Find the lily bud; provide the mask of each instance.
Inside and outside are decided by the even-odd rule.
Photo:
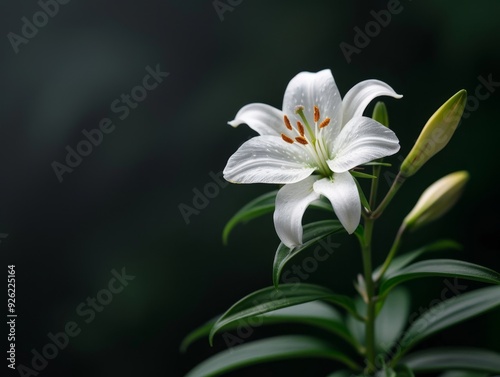
[[[434,183],[425,190],[412,210],[406,217],[402,223],[408,228],[416,228],[437,219],[446,213],[457,201],[461,195],[464,187],[469,178],[468,172],[464,171],[460,171],[450,174],[440,179]]]
[[[388,116],[387,109],[384,102],[380,101],[378,102],[377,102],[373,110],[372,117],[375,121],[377,121],[383,125],[387,127],[389,127],[389,121]]]
[[[445,147],[451,138],[459,123],[466,104],[467,94],[466,90],[462,89],[441,106],[428,120],[414,146],[403,162],[400,169],[401,174],[405,177],[409,177],[413,175],[433,156]]]

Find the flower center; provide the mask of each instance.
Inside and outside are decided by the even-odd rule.
[[[332,174],[326,162],[328,158],[329,154],[322,136],[322,130],[330,124],[330,117],[325,117],[320,123],[320,110],[318,106],[314,105],[313,110],[314,131],[304,113],[304,106],[297,106],[295,109],[295,114],[299,116],[302,121],[298,120],[295,127],[293,127],[287,115],[284,115],[284,125],[289,132],[281,134],[282,139],[287,143],[292,144],[296,142],[304,146],[316,162],[318,169],[324,176],[328,176]]]
[[[284,122],[285,126],[289,131],[293,131],[297,136],[292,135],[291,137],[283,132],[281,135],[283,140],[288,143],[293,144],[295,141],[303,145],[315,144],[317,135],[320,130],[328,126],[331,118],[327,117],[321,122],[319,122],[320,118],[320,112],[319,107],[315,105],[313,109],[314,126],[315,130],[313,131],[304,113],[304,106],[296,106],[295,113],[300,117],[302,121],[296,121],[296,127],[293,127],[287,115],[284,115]],[[307,127],[307,135],[306,137],[306,131],[305,127]]]

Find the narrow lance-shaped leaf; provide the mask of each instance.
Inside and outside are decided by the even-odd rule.
[[[223,231],[223,240],[224,244],[227,244],[228,238],[232,230],[237,224],[248,221],[273,211],[275,207],[275,201],[278,190],[264,194],[258,197],[247,204],[238,211],[228,222],[225,227]]]
[[[339,361],[343,363],[355,371],[360,369],[347,355],[321,340],[307,336],[289,335],[260,340],[232,348],[215,355],[199,364],[184,377],[213,377],[243,367],[260,363],[281,360],[303,358],[321,358]]]
[[[378,314],[375,321],[375,331],[376,347],[378,352],[384,352],[390,349],[401,334],[406,324],[409,311],[410,299],[408,290],[398,287],[388,295],[383,304],[382,308]],[[350,316],[347,319],[347,325],[350,331],[360,344],[365,345],[365,323]],[[357,311],[362,313],[366,312],[366,303],[360,299],[356,301]]]
[[[424,246],[418,249],[404,254],[397,257],[393,259],[390,265],[386,271],[385,275],[388,276],[405,267],[419,257],[426,253],[431,252],[443,251],[448,249],[453,250],[461,250],[462,246],[457,242],[452,240],[448,240],[440,240]],[[377,267],[373,273],[373,277],[378,277],[382,267],[382,266]]]
[[[216,323],[220,316],[216,316],[218,317],[213,318],[189,333],[189,334],[185,336],[181,343],[180,348],[180,352],[184,353],[191,344],[200,339],[204,337],[208,337],[211,329],[215,323]]]
[[[277,249],[273,265],[273,282],[276,288],[278,287],[280,278],[284,268],[287,262],[306,249],[318,243],[320,243],[323,249],[323,253],[327,253],[331,255],[334,251],[335,244],[330,244],[327,238],[323,243],[322,240],[326,237],[332,234],[346,231],[339,221],[335,220],[324,220],[305,225],[303,232],[303,244],[295,248],[291,249],[282,243],[281,242]]]
[[[298,284],[284,284],[277,290],[273,287],[264,288],[249,295],[239,301],[224,313],[215,324],[212,329],[209,338],[211,343],[213,338],[218,331],[235,322],[261,314],[287,307],[311,301],[320,300],[332,303],[343,307],[357,315],[352,299],[347,296],[335,294],[329,289],[317,285],[300,283]]]
[[[458,370],[453,370],[455,371],[449,371],[445,372],[438,376],[439,377],[488,377],[488,373],[466,370],[462,371]]]
[[[461,369],[472,371],[495,373],[500,373],[500,354],[492,351],[473,348],[447,348],[443,349],[430,349],[411,354],[400,361],[416,372],[429,372],[446,370]]]
[[[383,296],[391,289],[397,285],[409,280],[425,277],[431,277],[435,276],[463,278],[471,280],[494,284],[500,284],[500,274],[492,270],[485,267],[462,261],[447,259],[436,259],[418,262],[387,276],[382,282],[380,289],[380,295]]]
[[[360,346],[352,336],[346,326],[340,313],[333,307],[325,303],[316,301],[306,303],[280,309],[256,316],[250,318],[249,326],[259,326],[276,324],[281,323],[296,323],[314,326],[339,336],[345,340],[354,347],[354,349],[359,350]],[[181,352],[185,352],[188,346],[201,338],[208,337],[211,330],[219,317],[217,317],[212,320],[199,327],[186,336],[181,345]],[[230,324],[225,326],[225,331],[232,330],[242,325],[240,321],[235,321]]]
[[[398,342],[400,346],[397,353],[393,358],[394,362],[398,360],[412,347],[420,341],[429,336],[437,332],[500,306],[500,286],[494,286],[478,289],[474,291],[457,296],[442,302],[425,313],[416,320],[409,328]]]

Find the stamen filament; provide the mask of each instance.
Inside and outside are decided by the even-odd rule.
[[[312,129],[304,114],[304,107],[302,106],[297,106],[295,110],[295,113],[298,114],[307,128],[308,131],[311,139],[313,143],[314,143],[316,139],[315,134],[312,130]]]
[[[320,162],[320,169],[325,176],[327,176],[331,174],[331,170],[326,162],[329,158],[327,151],[327,149],[322,138],[319,138],[316,143],[315,146],[315,150],[318,155],[318,159]]]

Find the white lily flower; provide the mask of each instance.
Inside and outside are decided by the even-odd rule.
[[[244,106],[229,124],[234,127],[244,123],[260,134],[244,143],[230,158],[224,170],[225,179],[234,183],[262,183],[285,184],[277,194],[274,222],[278,236],[285,245],[292,248],[302,244],[302,217],[309,204],[324,195],[330,201],[338,219],[350,234],[354,232],[360,222],[361,208],[359,193],[355,182],[349,171],[359,165],[396,153],[399,149],[399,141],[394,132],[370,118],[361,116],[367,105],[378,96],[401,98],[389,85],[377,80],[362,81],[353,87],[342,100],[331,71],[327,69],[316,73],[301,72],[292,79],[286,88],[282,110],[260,103],[255,103]]]

